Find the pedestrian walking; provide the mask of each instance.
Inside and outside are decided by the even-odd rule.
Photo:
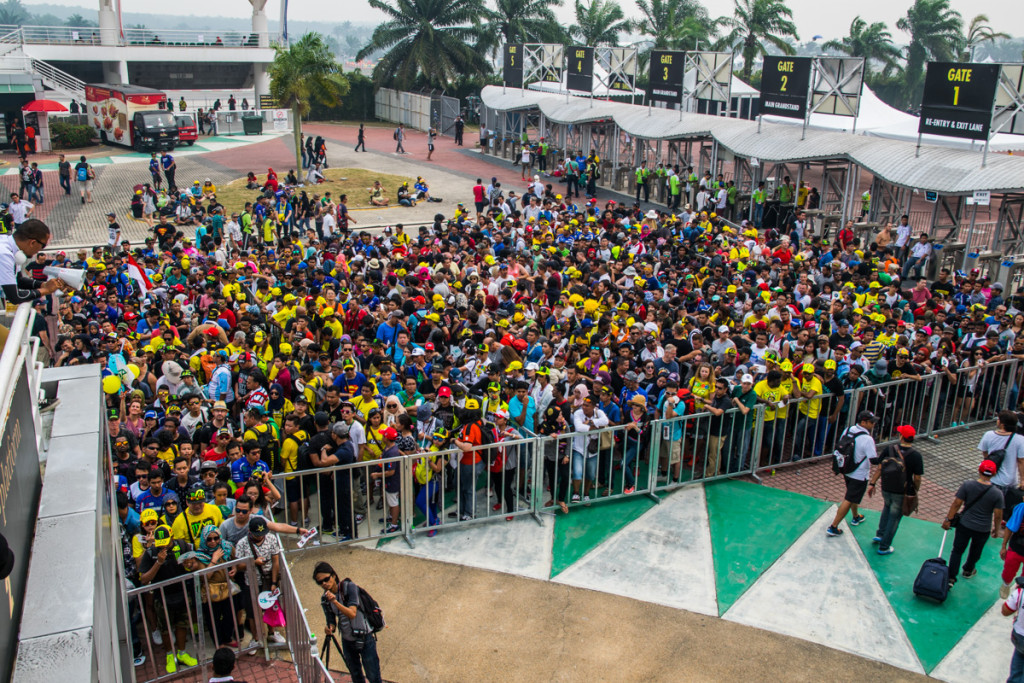
[[[1000,609],[1003,616],[1014,616],[1011,632],[1011,641],[1014,646],[1014,652],[1011,660],[1009,676],[1006,683],[1024,683],[1024,624],[1020,618],[1020,610],[1024,603],[1024,577],[1017,580],[1016,585],[1011,594],[1008,589],[1006,599]]]
[[[406,154],[403,144],[405,133],[404,124],[400,123],[393,133],[393,137],[396,142],[396,153]]]
[[[431,160],[431,157],[435,147],[436,130],[432,126],[428,131],[428,135],[427,144],[428,150],[427,161]]]
[[[65,195],[71,195],[71,190],[70,182],[71,176],[71,167],[70,162],[67,161],[64,154],[59,155],[58,170],[59,183],[60,187],[64,189]]]
[[[149,171],[151,174],[153,188],[158,191],[162,188],[163,180],[161,173],[160,155],[156,152],[153,152],[149,164]]]
[[[871,477],[867,492],[869,497],[873,496],[879,480],[881,480],[883,503],[878,529],[873,540],[879,546],[877,552],[880,556],[894,553],[892,542],[902,517],[916,509],[916,499],[923,473],[923,457],[913,446],[916,435],[916,429],[910,425],[903,425],[896,428],[901,438],[898,444],[887,447],[879,457],[871,462],[878,465]],[[905,501],[911,504],[905,506]]]
[[[367,151],[365,147],[365,137],[364,124],[360,123],[357,136],[357,144],[354,151],[359,152],[361,147],[363,152]]]
[[[454,125],[455,129],[455,144],[458,146],[463,146],[463,137],[465,124],[463,119],[461,115],[456,118]]]
[[[861,411],[857,416],[857,423],[846,430],[840,438],[840,442],[847,435],[854,439],[853,458],[856,465],[852,471],[844,475],[846,491],[833,522],[826,530],[828,536],[839,536],[844,532],[838,528],[848,511],[852,511],[850,526],[857,526],[863,522],[865,517],[859,514],[859,506],[866,491],[871,465],[871,459],[876,457],[876,447],[872,432],[878,418],[870,411]]]
[[[92,167],[87,163],[85,155],[81,155],[79,163],[75,167],[76,179],[81,199],[81,204],[92,203],[92,197],[93,181],[95,178],[95,173]]]
[[[956,528],[949,564],[949,587],[956,583],[964,552],[969,551],[963,565],[963,578],[970,579],[977,573],[976,566],[989,536],[998,537],[1002,522],[1003,492],[991,482],[998,469],[993,461],[984,459],[978,467],[978,479],[965,481],[958,490],[942,525],[943,530]]]
[[[1008,519],[1012,513],[1012,507],[1020,500],[1015,492],[1019,481],[1024,481],[1024,437],[1016,434],[1018,423],[1017,414],[1009,409],[998,413],[995,429],[987,431],[979,442],[978,449],[982,454],[982,458],[993,461],[998,469],[991,482],[1004,493],[1004,518]]]
[[[1006,599],[1010,594],[1012,584],[1024,561],[1024,531],[1022,523],[1024,519],[1024,503],[1019,503],[1013,509],[1003,531],[1003,540],[1000,552],[1000,557],[1003,562],[1002,579],[1003,583],[1000,589],[1000,597]]]
[[[360,600],[359,587],[349,579],[342,580],[329,563],[321,561],[314,566],[313,579],[324,592],[321,601],[326,621],[325,632],[329,639],[339,630],[342,638],[342,654],[353,683],[381,683],[380,663],[376,643],[376,639]]]

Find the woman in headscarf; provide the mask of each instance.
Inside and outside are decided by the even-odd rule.
[[[279,187],[277,175],[272,168],[268,168],[267,173],[267,179],[263,187],[265,193],[268,189],[272,192],[276,192]]]
[[[227,645],[231,647],[237,647],[237,639],[234,635],[231,601],[231,585],[230,578],[235,574],[236,566],[229,569],[208,573],[201,581],[201,591],[204,603],[209,604],[210,618],[209,629],[215,640],[215,646]],[[200,540],[194,551],[200,568],[204,568],[229,561],[234,558],[234,545],[223,539],[217,526],[208,525],[202,528]]]
[[[269,399],[267,403],[267,409],[270,416],[277,426],[279,431],[283,429],[284,417],[294,410],[293,402],[285,397],[282,385],[275,383],[270,385],[269,394]]]

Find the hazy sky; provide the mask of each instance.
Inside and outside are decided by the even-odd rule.
[[[851,20],[858,14],[870,22],[883,21],[889,24],[895,40],[899,43],[906,39],[904,34],[895,28],[895,22],[912,4],[912,0],[860,0],[856,2],[833,0],[787,0],[793,12],[801,41],[808,41],[816,35],[821,35],[826,39],[846,35]],[[370,8],[365,0],[289,0],[289,18],[337,23],[347,20],[366,22],[382,19],[384,15]],[[963,14],[966,22],[979,13],[986,13],[994,27],[1016,36],[1024,35],[1024,13],[1021,0],[951,0],[952,7]],[[247,17],[251,15],[250,5],[243,0],[219,1],[206,5],[209,9],[206,15]],[[149,0],[122,0],[122,12],[152,12],[161,10]],[[730,0],[715,2],[700,0],[716,15],[726,13],[734,6]],[[563,0],[563,7],[558,10],[559,17],[566,25],[573,22],[573,0]],[[93,3],[80,0],[47,0],[53,4],[92,7]],[[629,17],[636,17],[638,13],[634,0],[619,0]],[[272,18],[278,16],[281,0],[267,0],[267,12]],[[194,5],[189,4],[186,11],[192,12]],[[180,12],[181,18],[186,21],[185,12]],[[34,4],[28,0],[25,5]]]

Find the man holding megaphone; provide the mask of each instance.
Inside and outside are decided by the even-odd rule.
[[[6,300],[16,305],[50,295],[62,287],[62,282],[58,279],[49,279],[45,281],[38,281],[24,275],[22,270],[26,263],[38,253],[47,247],[51,234],[47,225],[39,219],[28,219],[16,227],[12,234],[0,236],[0,287]],[[9,329],[0,325],[0,349],[5,345]]]

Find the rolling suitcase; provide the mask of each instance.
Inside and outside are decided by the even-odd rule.
[[[915,595],[933,599],[941,603],[947,598],[949,591],[949,569],[946,562],[942,557],[948,530],[944,532],[938,558],[929,559],[924,562],[914,582],[913,591]]]

